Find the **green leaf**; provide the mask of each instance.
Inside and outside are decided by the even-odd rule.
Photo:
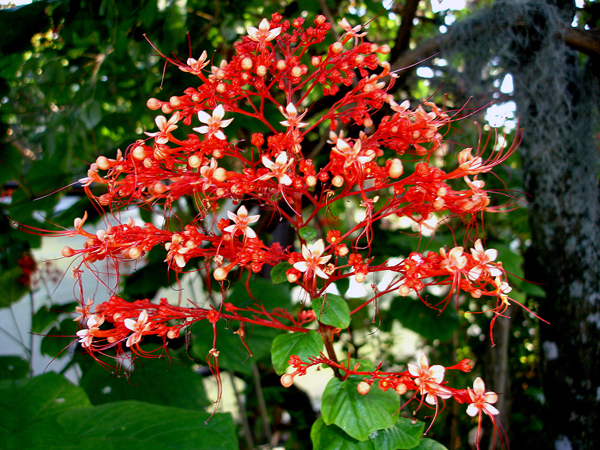
[[[418,446],[415,447],[411,450],[449,450],[445,446],[434,440],[429,438],[422,438]]]
[[[317,318],[321,323],[342,329],[347,328],[350,324],[351,320],[349,307],[346,302],[342,297],[332,294],[327,294],[323,297],[312,300],[312,306]]]
[[[92,408],[70,411],[59,416],[58,421],[66,436],[57,440],[62,446],[52,445],[53,449],[86,450],[109,449],[120,450],[151,450],[156,449],[191,450],[238,450],[235,427],[230,414],[216,414],[209,420],[209,414],[202,411],[193,411],[132,401],[105,404]]]
[[[18,265],[5,271],[0,276],[0,308],[9,306],[11,304],[17,301],[28,292],[28,287],[20,283],[19,280],[23,273],[22,269]]]
[[[125,400],[137,400],[155,404],[195,410],[201,410],[210,404],[205,391],[201,376],[195,373],[191,368],[182,366],[176,361],[167,361],[157,358],[137,359],[135,363],[136,369],[127,377],[115,378],[113,374],[94,361],[90,368],[85,372],[79,384],[87,393],[91,402],[96,405]]]
[[[233,450],[238,448],[233,420],[229,414],[216,414],[206,423],[209,413],[156,405],[141,402],[127,401],[92,407],[82,388],[73,385],[63,377],[55,373],[48,373],[41,376],[24,380],[0,382],[0,436],[3,450],[95,450],[101,448],[116,450],[151,450],[155,449],[200,450]]]
[[[29,362],[17,356],[0,356],[0,380],[15,380],[19,379],[26,378],[29,372]]]
[[[313,425],[311,429],[311,438],[313,445],[313,450],[374,450],[371,441],[359,441],[351,437],[338,427],[334,425],[326,425],[323,420],[323,418],[319,418]]]
[[[57,428],[56,415],[75,409],[91,407],[83,389],[72,384],[61,375],[52,372],[32,378],[14,381],[0,381],[0,415],[3,419],[0,423],[0,440],[3,450],[32,450],[54,448],[54,443],[62,440],[62,431]]]
[[[286,271],[293,267],[289,262],[283,261],[272,268],[270,273],[271,279],[273,284],[279,284],[287,282],[287,278]]]
[[[425,424],[421,422],[402,417],[401,416],[393,427],[377,431],[371,434],[370,438],[375,448],[379,450],[411,449],[417,446],[421,440]]]
[[[317,236],[317,234],[316,230],[310,227],[304,227],[299,230],[299,236],[303,239],[308,242],[312,242]]]
[[[403,326],[419,334],[428,339],[433,340],[437,339],[444,340],[450,339],[455,330],[459,327],[460,323],[459,317],[451,303],[442,313],[435,309],[429,308],[419,300],[414,300],[407,297],[397,297],[393,300],[390,310],[390,315],[400,321]]]
[[[308,357],[317,355],[323,350],[323,343],[319,334],[317,331],[310,331],[305,333],[304,332],[288,333],[277,336],[273,342],[271,350],[271,357],[274,369],[278,375],[282,375],[288,366],[289,359],[292,355],[296,355],[306,361]]]
[[[382,429],[392,427],[398,418],[392,415],[399,409],[399,397],[395,391],[391,390],[385,391],[375,388],[371,389],[367,395],[358,394],[357,385],[362,380],[358,377],[342,381],[337,378],[331,379],[323,393],[322,402],[322,417],[327,425],[336,424],[353,438],[362,441],[366,440],[372,432]]]

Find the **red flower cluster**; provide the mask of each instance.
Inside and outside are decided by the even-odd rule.
[[[390,48],[367,42],[359,29],[341,21],[345,34],[322,55],[316,51],[332,26],[320,15],[309,28],[300,17],[290,24],[275,13],[270,21],[265,19],[236,44],[234,57],[210,64],[206,52],[185,62],[165,57],[183,71],[197,76],[196,85],[167,100],[149,99],[148,108],[163,112],[155,118],[156,128],[113,159],[101,156],[92,165],[84,182],[89,197],[100,206],[116,210],[125,206],[168,210],[182,198],[192,196],[199,209],[198,215],[178,231],[130,221],[92,234],[82,229],[85,218],[76,220],[74,229],[53,234],[86,236],[87,241],[82,249],[63,248],[63,257],[81,257],[74,274],[96,261],[109,259],[117,269],[120,262],[138,259],[157,246],[165,249],[167,265],[175,272],[201,269],[221,283],[234,272],[258,273],[266,266],[284,265],[288,282],[302,286],[312,300],[322,296],[334,281],[352,277],[360,284],[371,273],[393,271],[393,281],[354,312],[385,294],[397,291],[402,297],[436,284],[450,287],[446,302],[461,291],[476,297],[489,296],[497,299],[496,315],[501,315],[509,301],[505,272],[494,250],[485,250],[479,239],[468,252],[461,246],[424,254],[413,253],[395,265],[374,261],[368,249],[373,245],[372,224],[388,217],[405,217],[421,225],[436,212],[461,217],[472,223],[483,211],[494,211],[483,181],[477,177],[505,160],[515,148],[495,152],[487,161],[479,151],[468,148],[460,153],[457,168],[447,173],[433,164],[429,157],[442,145],[441,129],[454,119],[430,101],[411,108],[407,100],[399,104],[388,91],[395,81],[389,63],[380,59]],[[149,356],[138,346],[145,336],[154,335],[166,340],[178,337],[182,329],[199,320],[231,320],[299,332],[310,331],[305,325],[317,319],[312,311],[302,310],[294,315],[280,308],[270,312],[261,307],[240,308],[225,302],[219,310],[181,307],[142,300],[130,303],[114,296],[91,313],[82,298],[81,312],[85,327],[77,333],[84,348],[93,355],[114,346],[121,354],[126,346],[139,356]],[[454,389],[443,384],[443,366],[428,366],[426,359],[403,373],[390,373],[377,370],[366,373],[338,364],[334,358],[315,355],[307,364],[292,356],[293,373],[284,375],[281,382],[287,386],[311,364],[328,364],[345,375],[367,375],[358,389],[365,394],[376,380],[380,389],[393,389],[400,394],[413,390],[435,406],[440,398],[452,397],[475,406],[469,412],[495,413],[482,399],[491,399],[480,382],[472,391]],[[353,199],[360,204],[358,218],[347,230],[328,229],[321,238],[309,238],[301,231],[325,217],[333,203]],[[272,220],[286,220],[298,233],[300,252],[261,241],[260,224]],[[304,151],[308,136],[328,128],[327,157],[317,162]],[[235,127],[242,121],[267,127],[269,133],[253,133],[249,142],[239,139]],[[331,96],[331,106],[321,112],[311,107],[320,96]],[[421,159],[412,173],[406,175],[402,155]],[[216,327],[209,363],[218,371]],[[88,187],[94,183],[103,185],[107,192],[97,196]],[[348,123],[362,131],[346,136]],[[449,181],[464,179],[463,189],[458,189]],[[376,124],[373,116],[380,111],[385,114]],[[225,208],[228,213],[218,220],[214,217]],[[261,214],[250,214],[256,204]],[[471,369],[465,362],[457,369]],[[325,333],[329,340],[336,333]]]

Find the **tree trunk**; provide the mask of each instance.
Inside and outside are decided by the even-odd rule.
[[[532,33],[531,27],[522,31],[527,34],[527,47],[519,47],[515,40],[516,65],[510,68],[515,80],[515,95],[526,133],[521,149],[525,182],[529,198],[532,245],[526,257],[526,276],[532,281],[541,283],[547,297],[540,302],[539,315],[551,324],[540,324],[540,342],[542,365],[542,378],[545,400],[543,415],[547,448],[562,450],[600,448],[600,230],[600,205],[598,197],[598,149],[593,138],[597,97],[590,87],[591,76],[580,73],[577,55],[568,49],[562,40],[553,37],[548,15],[540,9],[539,16],[532,19],[540,27]]]

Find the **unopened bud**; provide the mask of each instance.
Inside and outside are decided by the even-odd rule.
[[[142,255],[142,251],[137,247],[133,247],[129,249],[129,258],[133,259],[137,259]]]
[[[110,163],[106,157],[104,156],[99,156],[96,161],[97,167],[101,170],[106,170],[110,168],[111,167]]]
[[[300,66],[294,66],[291,71],[291,75],[294,77],[299,77],[303,74],[303,70],[302,69]]]
[[[189,166],[193,168],[199,168],[202,162],[202,158],[197,155],[193,155],[188,158],[188,162]]]
[[[163,103],[161,107],[161,111],[165,114],[170,114],[173,110],[173,109],[169,103]]]
[[[338,246],[336,250],[336,255],[341,257],[345,257],[349,252],[349,250],[346,244],[342,244]]]
[[[314,187],[317,183],[317,179],[315,176],[311,175],[306,177],[306,183],[308,187]]]
[[[357,65],[361,65],[364,61],[364,56],[359,54],[355,58],[355,64]]]
[[[162,102],[155,98],[150,98],[147,102],[147,107],[152,110],[157,110],[162,107],[161,106]]]
[[[294,272],[287,273],[286,271],[286,277],[288,282],[291,283],[295,283],[298,279],[298,275]]]
[[[385,44],[377,48],[376,52],[382,54],[389,54],[390,52],[390,46],[386,44]]]
[[[224,182],[227,178],[227,172],[224,168],[220,167],[219,167],[214,170],[213,177],[213,179],[219,182]]]
[[[219,83],[217,86],[216,91],[221,94],[225,93],[227,89],[227,85],[223,83]]]
[[[221,281],[225,280],[227,276],[229,271],[227,269],[223,268],[218,268],[214,271],[213,275],[216,281]]]
[[[137,146],[133,149],[132,154],[133,158],[138,159],[136,160],[142,161],[146,156],[146,152],[143,146]]]
[[[276,68],[280,71],[282,71],[286,69],[287,65],[285,60],[278,60],[276,64]]]
[[[402,395],[406,393],[407,391],[407,387],[404,383],[400,383],[396,386],[395,390],[397,394]]]
[[[368,117],[364,119],[363,123],[365,127],[369,128],[373,126],[373,122],[371,118],[369,117]]]
[[[318,15],[315,20],[314,23],[317,25],[321,25],[325,23],[327,19],[326,18],[324,15]]]
[[[179,337],[179,332],[177,329],[171,328],[167,333],[167,338],[172,339]]]
[[[366,277],[366,275],[365,274],[361,272],[357,272],[355,275],[355,279],[357,283],[363,283]]]
[[[411,288],[408,286],[403,284],[403,285],[400,286],[398,290],[398,294],[403,297],[405,297],[409,295],[411,291]]]
[[[175,107],[179,106],[182,102],[180,98],[176,96],[172,96],[171,98],[170,96],[169,102],[171,106]]]
[[[362,395],[365,395],[369,393],[371,387],[368,382],[362,381],[357,386],[358,393]]]
[[[288,388],[293,384],[293,375],[291,374],[283,374],[280,380],[283,387]]]
[[[395,179],[400,177],[403,173],[403,165],[401,160],[397,158],[394,158],[391,163],[390,166],[389,171],[389,175],[390,177]]]
[[[75,253],[75,251],[71,248],[67,246],[66,246],[62,248],[61,252],[62,256],[66,257],[70,257],[74,255]]]
[[[344,178],[342,176],[338,175],[337,175],[332,179],[332,183],[335,187],[339,187],[343,186],[344,182]]]
[[[321,61],[320,57],[316,56],[313,56],[311,59],[311,64],[315,67],[319,67],[321,65]]]
[[[266,67],[263,65],[259,65],[256,69],[256,73],[257,75],[262,77],[266,75],[267,71]]]
[[[433,205],[434,209],[438,211],[444,208],[445,204],[445,200],[443,198],[439,197],[438,197],[434,200]]]
[[[251,58],[250,57],[246,57],[242,59],[241,65],[242,69],[247,70],[251,69],[253,64],[253,62]]]
[[[341,53],[343,49],[343,46],[341,42],[336,42],[330,46],[330,51],[331,49],[332,53],[337,54]]]

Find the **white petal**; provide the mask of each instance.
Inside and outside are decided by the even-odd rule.
[[[485,385],[483,380],[479,377],[477,377],[474,382],[474,389],[473,389],[476,394],[479,395],[483,394],[485,391]]]
[[[272,170],[275,168],[275,163],[274,163],[271,161],[265,156],[263,156],[261,160],[264,166]]]
[[[270,27],[269,21],[265,18],[263,18],[259,25],[259,30],[262,31],[269,31]]]
[[[225,112],[223,107],[222,105],[218,105],[214,110],[212,115],[213,119],[218,119],[219,122],[223,117]]]
[[[472,417],[478,415],[479,411],[479,409],[473,404],[469,404],[467,410],[467,414]]]
[[[219,129],[218,131],[214,133],[214,136],[219,139],[222,140],[226,140],[226,137],[222,130]]]
[[[209,123],[209,119],[210,120],[213,118],[209,114],[204,111],[199,111],[198,113],[198,117],[200,121],[201,122],[207,124]]]
[[[330,277],[319,267],[315,267],[315,274],[320,277],[324,279],[328,279]]]
[[[247,217],[248,212],[245,206],[242,205],[238,210],[237,213],[237,217],[242,219]]]
[[[257,237],[257,236],[254,230],[248,227],[244,229],[245,234],[247,237],[252,239]]]
[[[162,131],[164,128],[167,122],[165,116],[160,115],[155,118],[155,122],[158,128]]]
[[[480,276],[482,272],[482,268],[479,264],[478,266],[474,267],[469,271],[468,276],[471,280],[477,280]]]
[[[285,164],[287,161],[287,154],[284,152],[283,152],[279,154],[276,159],[276,163],[280,165],[285,165]]]
[[[197,127],[193,128],[193,131],[195,131],[201,134],[207,134],[209,130],[209,127],[207,126],[200,126],[202,127]]]
[[[294,264],[293,267],[301,272],[305,272],[308,270],[308,266],[307,262],[303,261],[302,261]]]
[[[486,404],[483,410],[488,414],[495,415],[499,414],[499,410],[493,406],[488,404]]]
[[[136,321],[128,318],[129,319],[125,319],[124,322],[125,327],[133,331],[135,331],[136,327]]]

